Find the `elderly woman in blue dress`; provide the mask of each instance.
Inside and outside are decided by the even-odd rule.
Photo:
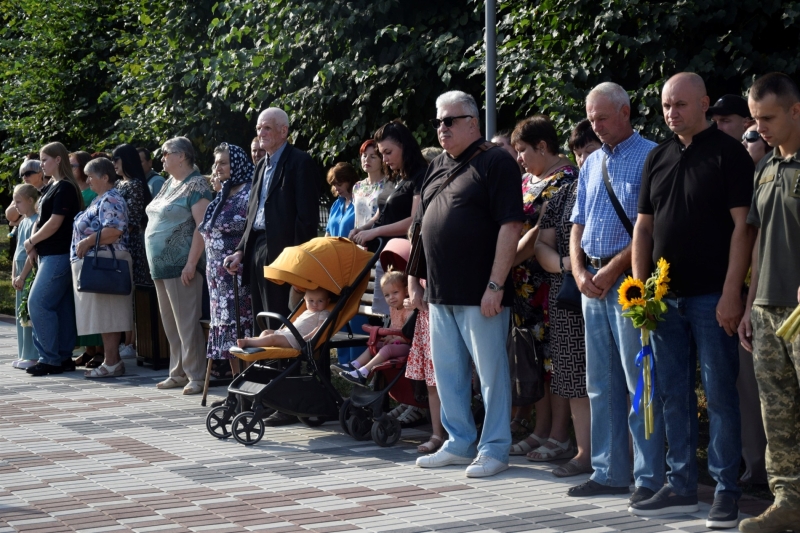
[[[230,360],[231,370],[235,374],[234,359],[229,350],[231,346],[236,346],[237,333],[233,278],[223,265],[224,258],[233,254],[243,235],[246,223],[248,202],[255,168],[245,151],[239,146],[223,143],[214,150],[213,177],[221,183],[221,190],[207,208],[202,222],[198,229],[205,242],[206,262],[206,276],[210,299],[210,327],[207,346],[207,358],[215,360]],[[239,290],[239,317],[243,336],[252,336],[253,319],[249,284],[241,284],[241,273],[237,274]]]
[[[126,202],[116,188],[117,175],[112,162],[104,158],[99,158],[89,162],[84,168],[90,188],[98,195],[87,208],[74,218],[70,256],[76,313],[77,335],[101,334],[105,348],[104,361],[99,367],[85,371],[86,378],[108,378],[124,375],[125,369],[119,353],[120,332],[131,330],[133,326],[132,292],[127,295],[119,295],[79,292],[77,284],[84,261],[94,257],[98,231],[100,236],[98,257],[112,257],[112,248],[117,259],[127,261],[132,275],[132,262],[128,247],[128,210]]]

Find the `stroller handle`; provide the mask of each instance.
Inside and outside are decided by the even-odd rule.
[[[266,330],[266,318],[272,318],[281,322],[292,334],[297,340],[300,346],[303,346],[306,342],[294,325],[289,319],[279,314],[272,312],[260,312],[257,316],[257,320],[259,327]]]

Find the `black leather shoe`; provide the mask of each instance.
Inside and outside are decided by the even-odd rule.
[[[652,490],[646,487],[637,487],[634,492],[629,499],[629,503],[632,504],[647,500],[651,498],[655,495],[655,491]]]
[[[64,371],[61,366],[50,365],[41,362],[30,368],[26,369],[27,373],[34,376],[44,376],[50,374],[60,374]]]
[[[627,494],[630,492],[629,487],[614,487],[601,484],[591,480],[589,480],[584,483],[570,488],[567,493],[570,497],[586,497],[602,495],[614,495]]]
[[[72,372],[76,370],[76,364],[74,360],[70,357],[62,362],[61,367],[63,372]]]
[[[297,416],[288,415],[277,411],[263,421],[266,426],[274,427],[288,425],[293,424],[298,422]]]

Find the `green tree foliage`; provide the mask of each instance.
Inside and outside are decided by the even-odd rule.
[[[680,71],[695,71],[705,79],[712,101],[726,93],[744,94],[755,76],[777,70],[793,76],[798,73],[800,36],[800,3],[769,0],[755,3],[742,0],[647,1],[635,0],[544,0],[537,2],[504,1],[498,5],[498,102],[505,117],[522,117],[534,112],[550,113],[562,126],[563,131],[585,116],[584,101],[586,93],[601,81],[613,81],[621,84],[632,95],[634,124],[651,138],[661,138],[666,132],[660,112],[660,90],[666,78]],[[484,60],[483,49],[476,45],[472,69]]]
[[[60,140],[70,148],[108,149],[123,141],[155,147],[171,136],[188,135],[200,151],[201,168],[208,169],[212,147],[221,141],[249,145],[258,111],[272,104],[284,108],[292,119],[292,138],[322,165],[354,158],[356,147],[384,122],[402,117],[424,146],[436,143],[433,130],[425,125],[433,113],[435,95],[455,87],[482,97],[484,71],[483,2],[479,0],[350,0],[342,2],[327,0],[177,0],[165,3],[126,0],[110,3],[76,0],[66,5],[52,0],[0,0],[0,182],[16,181],[16,169],[23,154],[50,140]],[[564,133],[584,115],[583,102],[587,90],[603,80],[619,81],[634,97],[634,122],[641,131],[656,139],[665,133],[660,116],[659,93],[663,79],[680,70],[695,70],[707,80],[712,99],[726,93],[742,93],[757,75],[773,70],[797,74],[800,3],[770,0],[754,3],[741,0],[650,1],[628,0],[542,0],[531,2],[500,0],[498,7],[498,123],[505,127],[534,112],[550,113]]]

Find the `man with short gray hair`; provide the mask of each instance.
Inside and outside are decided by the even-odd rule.
[[[430,337],[438,391],[441,401],[442,421],[449,438],[438,452],[418,459],[416,464],[424,469],[467,463],[466,477],[490,476],[507,469],[511,437],[509,426],[511,399],[508,358],[505,346],[509,323],[509,308],[513,303],[513,287],[509,273],[514,258],[524,216],[518,166],[508,152],[486,141],[481,135],[475,99],[460,91],[451,91],[437,98],[437,118],[431,121],[444,152],[432,161],[424,179],[417,219],[421,221],[422,244],[427,263],[425,299],[430,309]],[[477,432],[471,411],[472,362],[479,376],[486,413],[480,440],[476,446]],[[409,277],[410,297],[415,308],[425,308],[418,277]]]
[[[293,294],[294,300],[299,301],[300,295],[288,284],[280,285],[267,281],[263,274],[263,267],[273,262],[285,247],[299,245],[317,236],[319,217],[318,167],[307,153],[288,143],[289,117],[282,109],[273,107],[261,112],[258,118],[256,129],[261,146],[267,154],[256,167],[248,205],[247,220],[244,234],[235,252],[223,260],[228,273],[235,274],[242,264],[242,283],[250,283],[254,315],[265,310],[286,315],[290,308],[290,290]],[[296,418],[277,412],[266,420],[267,425],[275,426],[295,422]],[[269,329],[278,329],[281,324],[270,320]]]
[[[594,88],[586,98],[587,116],[595,133],[603,143],[602,147],[588,156],[580,171],[576,200],[571,219],[573,223],[570,245],[572,271],[582,296],[586,340],[587,386],[591,409],[591,461],[594,472],[587,482],[569,489],[568,494],[577,497],[629,493],[630,467],[628,438],[629,430],[633,437],[635,490],[630,502],[648,499],[663,486],[665,476],[664,457],[664,431],[662,419],[656,416],[653,436],[645,439],[643,418],[629,408],[628,397],[634,398],[638,373],[635,361],[640,345],[638,332],[622,314],[622,308],[617,299],[618,288],[631,268],[631,238],[644,162],[647,155],[656,145],[633,131],[630,120],[630,98],[619,84],[605,82]],[[653,400],[654,412],[661,412],[657,395]]]

